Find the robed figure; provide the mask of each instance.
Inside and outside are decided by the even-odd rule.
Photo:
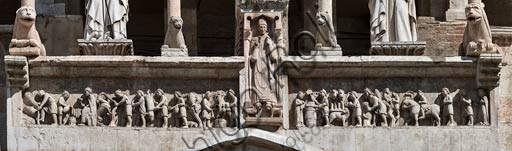
[[[128,0],[88,0],[86,4],[86,24],[84,38],[88,40],[107,39],[123,39],[127,38],[126,25],[128,21],[128,15],[129,9],[128,4]]]
[[[278,53],[276,50],[276,45],[271,38],[268,33],[267,28],[267,23],[264,18],[260,18],[258,22],[258,36],[253,38],[251,41],[250,49],[250,54],[251,78],[252,78],[251,82],[253,94],[251,98],[255,99],[255,102],[253,102],[258,110],[258,116],[260,116],[263,108],[271,111],[277,102],[276,91],[276,78],[274,72],[276,68]]]
[[[416,11],[415,0],[369,0],[369,8],[371,16],[370,19],[370,27],[371,41],[387,42],[388,41],[416,41],[417,37],[416,22],[417,24]]]

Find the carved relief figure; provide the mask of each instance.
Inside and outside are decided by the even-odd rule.
[[[201,124],[205,127],[210,128],[212,127],[212,122],[211,120],[213,116],[213,109],[211,108],[210,99],[213,99],[213,94],[209,91],[207,91],[204,95],[204,96],[201,102],[201,106],[202,110],[201,113],[201,117],[203,124]]]
[[[474,122],[473,111],[472,105],[473,101],[469,98],[468,99],[464,91],[462,91],[458,94],[460,94],[460,100],[463,104],[464,116],[467,122],[465,123],[469,126],[472,126]]]
[[[38,121],[44,121],[46,113],[51,115],[52,123],[52,125],[56,125],[58,124],[58,120],[57,115],[58,109],[57,102],[51,95],[47,93],[43,90],[39,90],[37,94],[36,92],[35,98],[36,102],[39,102],[39,105],[37,109],[38,110],[40,114],[38,114],[40,120]]]
[[[9,45],[9,49],[10,55],[31,56],[46,56],[46,51],[44,46],[40,39],[40,37],[37,31],[35,26],[36,16],[37,15],[34,7],[27,5],[19,8],[16,12],[16,17],[13,30],[13,35],[11,41]]]
[[[466,8],[466,17],[467,23],[463,38],[463,41],[460,47],[459,52],[461,56],[478,56],[482,53],[495,53],[496,49],[492,42],[492,38],[490,26],[484,9],[484,4],[480,2],[470,3]]]
[[[347,117],[349,113],[348,109],[345,107],[346,99],[345,93],[344,90],[340,90],[333,90],[332,94],[334,94],[330,102],[329,100],[329,109],[330,113],[329,116],[329,120],[328,124],[332,124],[335,120],[339,120],[342,126],[348,126],[348,123],[346,123]]]
[[[106,93],[101,91],[97,97],[98,110],[97,108],[97,110],[98,124],[101,126],[105,125],[109,125],[113,118],[112,116],[111,107],[114,106],[115,106],[114,101],[110,101]]]
[[[305,118],[305,125],[308,127],[313,127],[317,125],[317,112],[318,104],[316,100],[317,98],[317,94],[316,94],[311,90],[307,90],[306,93],[306,100],[304,116]]]
[[[183,51],[187,51],[187,47],[185,43],[185,41],[182,30],[183,25],[183,21],[181,17],[175,16],[171,16],[170,19],[170,21],[168,25],[166,35],[165,37],[164,44],[162,47],[163,48],[179,48],[183,50]]]
[[[88,87],[84,89],[84,92],[80,98],[78,98],[78,106],[81,110],[81,116],[80,125],[82,125],[86,124],[90,126],[96,126],[97,124],[97,103],[96,98],[97,98],[93,93],[91,88]]]
[[[203,127],[202,124],[203,124],[202,119],[201,119],[199,114],[201,113],[201,104],[199,101],[197,93],[193,92],[189,92],[187,96],[186,103],[187,107],[187,111],[192,115],[192,121],[188,121],[188,126],[191,127]],[[192,124],[193,123],[195,124]]]
[[[305,99],[305,93],[301,91],[300,90],[297,94],[297,96],[294,101],[295,111],[296,123],[296,127],[304,127],[304,117],[303,112],[304,114],[305,103],[306,103],[304,99]]]
[[[358,126],[362,126],[362,112],[361,105],[357,96],[357,93],[354,91],[350,92],[349,93],[347,99],[347,107],[350,109],[351,125]]]
[[[384,103],[387,106],[388,110],[388,116],[390,119],[389,126],[397,126],[398,124],[398,120],[400,117],[400,99],[398,95],[390,90],[389,88],[385,88],[384,90],[382,99]]]
[[[156,103],[154,98],[154,94],[150,94],[152,93],[148,90],[147,95],[144,96],[145,100],[145,104],[147,115],[149,118],[147,122],[149,127],[153,127],[155,122],[155,105]]]
[[[173,119],[177,127],[186,128],[188,128],[187,111],[186,107],[186,103],[183,95],[179,91],[175,91],[173,100],[170,106],[170,110],[172,111],[172,115],[171,116]]]
[[[430,117],[430,119],[435,126],[439,126],[441,125],[440,112],[441,110],[439,105],[435,104],[429,104],[425,96],[423,91],[419,90],[418,90],[415,97],[414,96],[414,101],[415,101],[420,105],[420,109],[416,114],[416,110],[415,109],[413,113],[410,114],[414,116],[417,114],[418,116],[418,120],[427,119],[425,118]],[[411,93],[412,95],[412,92],[408,92]],[[424,111],[423,112],[423,113],[420,112]],[[412,109],[411,112],[413,111]]]
[[[274,73],[277,63],[278,55],[276,49],[276,45],[270,36],[267,30],[267,22],[263,16],[258,21],[258,35],[251,40],[250,48],[250,55],[251,77],[252,87],[255,93],[251,98],[253,98],[256,100],[255,105],[258,111],[257,116],[258,118],[264,113],[269,114],[268,116],[272,117],[273,110],[277,102],[276,89],[275,82],[276,84],[276,78]],[[264,109],[267,112],[263,112]]]
[[[329,102],[328,95],[325,89],[322,89],[319,94],[319,96],[315,100],[319,102],[316,102],[316,103],[319,108],[323,122],[324,124],[325,122],[324,126],[328,126],[330,125],[329,121]]]
[[[380,125],[383,126],[388,126],[387,115],[388,109],[387,111],[387,106],[382,100],[382,93],[377,89],[375,89],[373,94],[371,95],[370,99],[370,103],[374,105],[372,106],[371,107],[371,111],[375,113],[373,120],[374,125],[376,125],[377,121],[379,120],[381,121]],[[381,119],[377,119],[378,116]]]
[[[489,100],[487,96],[486,90],[484,89],[478,89],[478,96],[480,100],[477,103],[476,101],[477,107],[477,108],[481,114],[480,115],[481,120],[480,125],[489,125],[489,114],[488,110]]]
[[[169,115],[169,109],[168,107],[170,103],[170,100],[163,94],[165,94],[163,90],[161,89],[157,89],[154,97],[156,105],[155,110],[155,111],[159,113],[162,118],[163,122],[162,126],[163,128],[167,128],[169,126],[169,122],[168,121],[170,116]]]
[[[228,104],[228,108],[229,110],[227,112],[228,122],[228,126],[232,127],[236,127],[236,126],[238,122],[238,99],[234,90],[230,89],[229,91],[228,89],[228,93],[226,99],[226,100]]]
[[[133,99],[133,104],[134,110],[133,110],[136,114],[134,115],[138,116],[139,119],[140,117],[141,125],[142,127],[146,127],[146,119],[145,117],[147,113],[146,106],[146,101],[144,96],[145,96],[144,92],[142,90],[138,90],[136,95]]]
[[[449,126],[454,126],[456,125],[456,121],[454,119],[453,99],[453,96],[450,95],[450,92],[448,88],[443,88],[441,94],[441,95],[443,98],[442,102],[443,106],[443,116],[441,116],[445,119],[447,119],[447,123],[445,123]],[[458,89],[457,91],[454,93],[458,93]]]
[[[71,114],[71,106],[67,103],[69,99],[70,95],[68,91],[64,91],[59,98],[58,103],[57,101],[58,111],[57,115],[58,117],[58,124],[61,125],[65,125],[69,119]]]
[[[419,120],[418,115],[420,111],[421,106],[415,101],[413,100],[413,96],[412,92],[406,92],[404,95],[404,96],[401,107],[403,109],[406,111],[405,114],[406,116],[404,117],[405,123],[403,124],[407,125],[412,121],[410,120],[414,121],[415,125],[415,126],[419,126]]]
[[[84,35],[84,39],[90,40],[105,39],[126,39],[127,37],[126,25],[128,21],[128,15],[129,11],[128,0],[88,0],[86,4],[86,25]]]

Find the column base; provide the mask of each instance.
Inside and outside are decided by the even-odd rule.
[[[165,57],[188,57],[188,51],[186,49],[174,48],[161,48],[161,55]]]

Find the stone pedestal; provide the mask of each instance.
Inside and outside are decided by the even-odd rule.
[[[182,49],[178,48],[161,48],[161,56],[168,57],[188,57],[188,53],[187,50]]]
[[[120,39],[106,40],[108,39],[102,40],[90,40],[78,39],[79,51],[80,55],[134,55],[133,47],[133,43],[131,39]]]
[[[466,19],[465,14],[465,8],[468,3],[468,0],[451,0],[449,1],[450,5],[449,8],[446,12],[446,21],[464,20]]]
[[[409,42],[372,42],[371,45],[370,51],[370,55],[386,55],[405,56],[419,56],[423,55],[426,48],[426,42],[422,41],[413,41]]]
[[[343,54],[342,48],[341,47],[337,48],[333,47],[321,47],[317,48],[314,48],[316,49],[311,51],[311,56],[342,56]]]
[[[12,47],[14,48],[9,48],[9,51],[10,55],[17,56],[22,56],[33,57],[40,56],[43,54],[40,54],[41,50],[39,47],[21,47],[23,48],[16,47]]]

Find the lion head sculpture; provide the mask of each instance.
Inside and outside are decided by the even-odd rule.
[[[459,52],[460,56],[478,56],[482,53],[496,53],[497,49],[492,42],[491,30],[489,24],[484,8],[484,4],[479,2],[470,3],[467,7],[465,11],[467,23],[463,38],[463,42],[460,47]]]
[[[9,48],[10,55],[27,56],[45,56],[46,54],[45,48],[41,41],[38,33],[35,27],[36,16],[36,12],[34,8],[30,6],[21,6],[16,12],[16,18],[14,27],[13,32],[13,36]]]

